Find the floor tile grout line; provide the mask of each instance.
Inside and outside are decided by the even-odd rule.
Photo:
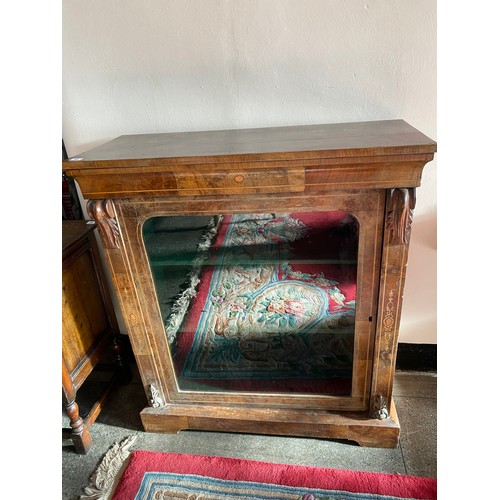
[[[408,469],[405,458],[403,448],[401,443],[401,439],[399,439],[398,445],[401,455],[405,472],[405,475],[408,475]]]

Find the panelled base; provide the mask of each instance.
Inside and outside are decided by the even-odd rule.
[[[392,402],[389,418],[382,420],[372,419],[362,412],[335,412],[294,409],[277,409],[234,406],[219,406],[196,404],[171,404],[157,408],[146,407],[141,413],[142,424],[147,432],[177,433],[182,430],[197,430],[295,436],[347,440],[357,442],[360,446],[372,447],[395,448],[399,442],[400,427],[394,403]]]

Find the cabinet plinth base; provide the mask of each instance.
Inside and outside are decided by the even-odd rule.
[[[395,448],[399,440],[400,427],[394,403],[392,402],[389,418],[382,420],[373,419],[362,412],[336,412],[295,409],[258,408],[228,406],[216,406],[193,404],[172,404],[157,408],[146,407],[141,413],[142,422],[146,432],[176,433],[182,430],[198,430],[296,436],[355,441],[362,446],[388,448]]]

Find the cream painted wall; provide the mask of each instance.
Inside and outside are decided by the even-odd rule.
[[[70,157],[122,134],[237,128],[402,118],[436,140],[436,0],[401,1],[395,0],[188,0],[184,1],[160,0],[66,0],[62,2],[63,136]],[[422,187],[418,189],[400,333],[400,342],[436,343],[436,166],[435,160],[425,166]]]

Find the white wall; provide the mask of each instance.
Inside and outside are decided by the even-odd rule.
[[[436,140],[436,0],[344,0],[126,0],[66,0],[62,2],[63,136],[70,157],[122,134],[236,128],[402,118]],[[436,164],[436,160],[426,165],[417,197],[400,334],[400,342],[436,343]]]

